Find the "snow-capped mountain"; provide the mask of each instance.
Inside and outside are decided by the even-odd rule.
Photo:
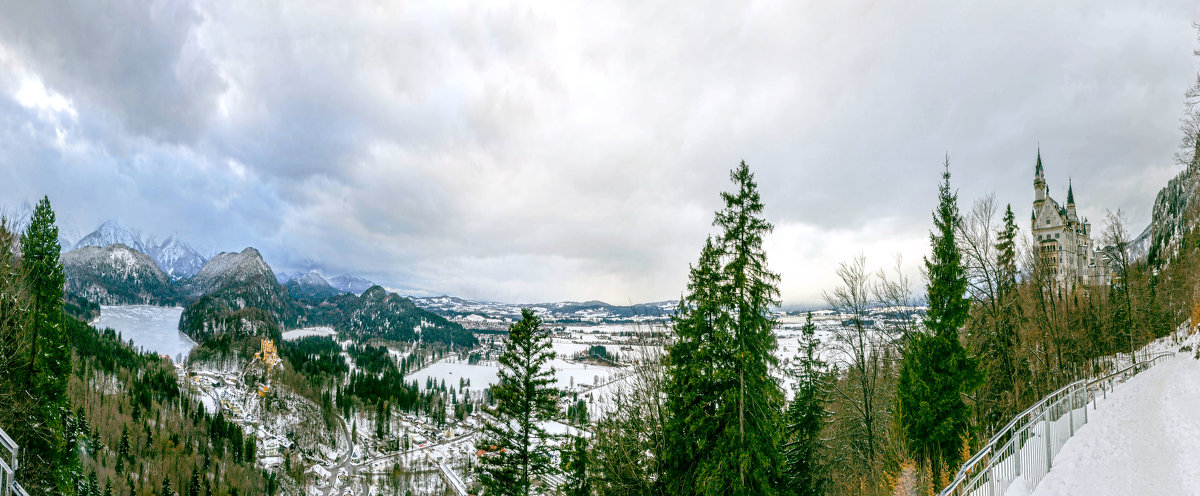
[[[185,284],[191,294],[197,296],[210,293],[222,287],[250,282],[260,284],[266,281],[276,282],[274,273],[262,258],[260,253],[254,248],[248,247],[239,253],[225,252],[219,253],[205,263],[202,268]]]
[[[331,286],[340,291],[360,295],[376,284],[365,279],[347,274],[331,277],[328,281]]]
[[[143,253],[147,253],[147,247],[143,238],[138,234],[113,219],[105,222],[94,231],[88,234],[74,244],[74,249],[90,246],[95,247],[104,247],[115,244],[121,244]]]
[[[160,244],[148,247],[149,255],[167,275],[175,279],[188,278],[198,273],[207,261],[196,250],[173,234]]]
[[[314,271],[311,271],[301,276],[293,278],[285,285],[293,297],[306,296],[313,297],[319,299],[343,293],[330,285],[324,278]]]
[[[280,284],[284,284],[292,280],[300,277],[304,275],[303,271],[287,272],[281,271],[276,273],[276,279]]]
[[[176,301],[176,291],[169,278],[147,255],[121,244],[111,244],[104,247],[85,246],[63,254],[61,260],[66,278],[65,288],[67,292],[78,294],[93,302],[101,304],[166,304]]]

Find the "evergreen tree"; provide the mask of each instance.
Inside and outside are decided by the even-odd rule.
[[[816,328],[810,311],[806,317],[806,324],[802,327],[796,361],[794,398],[785,414],[783,488],[784,494],[799,496],[824,495],[828,475],[822,452],[825,448],[819,436],[829,414],[825,408],[830,396],[829,384],[833,377],[817,353],[821,344],[815,333]]]
[[[720,239],[725,264],[723,268],[724,297],[732,312],[734,370],[737,374],[737,395],[734,399],[727,395],[723,405],[737,405],[737,436],[730,431],[718,442],[717,451],[730,454],[736,465],[737,479],[734,484],[719,483],[707,487],[724,491],[731,486],[735,494],[769,494],[778,479],[781,462],[779,454],[781,418],[784,397],[777,380],[770,374],[770,369],[778,364],[774,352],[778,346],[773,330],[775,324],[769,307],[778,304],[778,275],[768,271],[763,239],[774,227],[762,217],[763,208],[753,175],[744,161],[730,174],[737,191],[721,193],[727,207],[717,214],[713,224],[725,230]],[[732,470],[722,470],[727,475],[732,475]]]
[[[1017,227],[1011,205],[1008,205],[1003,218],[1004,226],[997,236],[996,245],[996,259],[997,275],[995,303],[999,310],[990,328],[986,330],[979,348],[980,366],[985,380],[981,389],[980,413],[985,428],[997,427],[1017,412],[1018,406],[1015,389],[1024,366],[1018,360],[1016,351],[1019,347],[1018,318],[1020,310],[1016,292],[1017,284],[1016,249],[1015,243]]]
[[[663,463],[666,474],[665,489],[668,494],[684,494],[696,492],[697,474],[701,467],[709,465],[706,456],[712,452],[717,431],[711,428],[716,411],[719,390],[730,386],[719,383],[715,373],[718,353],[730,343],[729,315],[721,308],[720,281],[720,253],[710,236],[706,241],[696,265],[691,268],[687,294],[682,298],[672,319],[672,329],[677,337],[667,352],[666,408],[668,412],[664,421],[666,447]]]
[[[198,471],[194,465],[193,468],[188,488],[187,496],[200,496],[201,486],[200,477]]]
[[[60,247],[54,213],[47,198],[43,198],[36,206],[29,224],[20,241],[26,289],[30,298],[32,319],[29,337],[29,358],[25,375],[26,390],[38,400],[31,420],[19,430],[14,429],[23,453],[23,462],[20,466],[18,478],[32,494],[61,494],[67,492],[72,480],[78,480],[77,461],[74,448],[65,443],[66,418],[70,415],[67,383],[71,368],[70,346],[63,324],[63,286],[65,278],[59,259]]]
[[[554,387],[554,369],[548,365],[555,356],[548,331],[542,328],[541,321],[530,309],[522,309],[522,320],[510,326],[507,345],[498,360],[500,366],[497,377],[497,384],[491,388],[497,405],[490,411],[496,420],[486,424],[477,448],[488,452],[476,467],[481,483],[489,495],[530,495],[534,478],[553,471],[549,441],[553,437],[541,425],[557,416],[560,391]]]
[[[164,478],[162,482],[160,496],[176,496],[172,488],[169,475],[164,475]]]
[[[778,486],[781,466],[780,439],[784,401],[778,382],[769,372],[778,363],[773,353],[777,347],[769,306],[777,304],[778,276],[768,270],[762,239],[773,227],[762,218],[763,206],[752,174],[744,161],[730,173],[736,191],[721,193],[726,207],[715,214],[714,225],[722,229],[722,235],[707,242],[696,267],[692,268],[689,289],[672,324],[677,338],[669,353],[667,416],[665,428],[670,446],[665,454],[668,493],[745,494],[773,494]]]
[[[970,407],[965,401],[964,394],[970,394],[980,383],[976,361],[969,356],[960,341],[958,331],[968,318],[969,303],[966,297],[967,284],[960,253],[955,241],[955,230],[960,219],[957,206],[957,195],[950,190],[949,162],[947,157],[939,191],[939,204],[933,215],[935,229],[930,234],[932,257],[925,260],[928,277],[927,295],[928,307],[924,324],[926,332],[917,334],[905,349],[898,386],[902,425],[916,456],[937,465],[939,471],[947,471],[958,465],[963,439],[967,436]]]
[[[564,478],[564,483],[561,488],[564,496],[591,496],[593,491],[589,473],[588,461],[589,457],[587,439],[581,436],[571,436],[560,451],[561,467]]]

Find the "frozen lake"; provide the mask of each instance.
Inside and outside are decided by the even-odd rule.
[[[100,318],[91,324],[98,329],[111,328],[119,332],[124,340],[128,341],[132,340],[135,347],[154,352],[161,355],[166,355],[177,361],[197,344],[177,329],[183,308],[179,307],[164,307],[141,305],[101,306]]]

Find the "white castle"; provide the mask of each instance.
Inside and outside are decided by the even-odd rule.
[[[1035,196],[1032,215],[1032,233],[1036,248],[1045,268],[1052,274],[1061,287],[1073,288],[1079,285],[1091,286],[1108,284],[1111,279],[1111,272],[1100,248],[1094,243],[1092,227],[1086,218],[1081,220],[1077,215],[1072,186],[1069,181],[1066,207],[1062,206],[1049,196],[1039,149],[1036,163],[1034,184]]]

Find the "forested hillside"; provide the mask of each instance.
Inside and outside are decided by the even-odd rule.
[[[73,300],[69,314],[63,307],[63,269],[60,264],[56,219],[47,199],[39,203],[26,231],[19,236],[8,231],[6,221],[0,220],[0,345],[4,348],[0,358],[0,426],[16,440],[22,451],[22,463],[16,477],[30,494],[95,496],[116,494],[142,496],[173,494],[212,494],[216,495],[277,494],[281,486],[277,475],[269,475],[253,467],[255,443],[243,437],[240,429],[204,412],[201,406],[182,394],[173,365],[155,354],[136,352],[112,330],[98,332],[74,314],[92,315],[94,303]]]

